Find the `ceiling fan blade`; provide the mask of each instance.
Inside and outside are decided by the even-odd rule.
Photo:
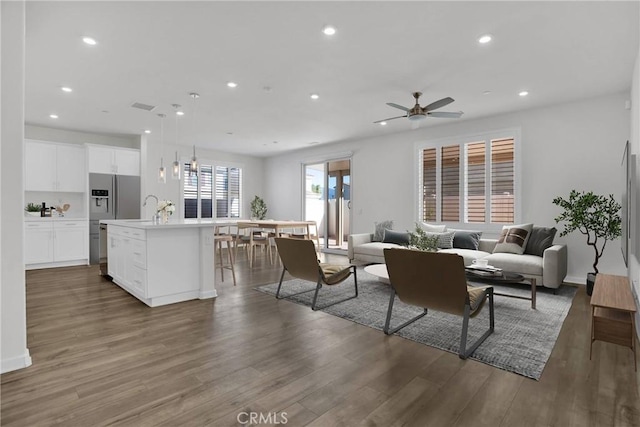
[[[387,103],[388,106],[392,106],[392,107],[400,109],[404,111],[409,112],[410,110],[409,108],[393,103]]]
[[[406,115],[402,116],[399,116],[391,118],[387,118],[387,119],[380,120],[373,122],[375,124],[383,122],[400,118],[405,118],[408,116]]]
[[[458,111],[460,112],[429,112],[426,114],[430,117],[443,118],[458,118],[462,116],[464,112]]]
[[[438,109],[447,105],[455,101],[453,100],[455,99],[448,97],[441,99],[430,104],[424,107],[423,110],[428,111],[430,111]]]

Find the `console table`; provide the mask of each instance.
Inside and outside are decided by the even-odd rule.
[[[636,306],[627,277],[621,276],[598,274],[595,281],[593,293],[591,299],[592,313],[590,359],[594,340],[599,340],[630,347],[633,352],[634,370],[637,371],[635,335],[635,318]]]

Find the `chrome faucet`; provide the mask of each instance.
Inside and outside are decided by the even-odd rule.
[[[149,198],[154,198],[156,201],[156,209],[157,211],[157,206],[159,201],[157,197],[158,196],[152,195],[154,194],[150,194],[146,196],[144,200],[143,207],[145,207]],[[155,212],[152,217],[152,221],[154,224],[159,222],[159,213],[157,212]]]
[[[143,207],[147,205],[147,202],[149,198],[154,198],[156,201],[156,205],[157,205],[159,201],[157,196],[153,195],[154,194],[150,194],[146,196],[144,200]]]

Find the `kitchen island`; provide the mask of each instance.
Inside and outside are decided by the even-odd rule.
[[[217,296],[215,285],[215,270],[213,237],[215,226],[235,226],[237,221],[221,220],[181,220],[177,219],[165,224],[156,224],[147,220],[103,220],[99,223],[107,225],[107,249],[108,273],[116,284],[149,306],[154,307],[188,300],[213,298]]]

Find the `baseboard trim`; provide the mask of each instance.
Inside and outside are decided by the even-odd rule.
[[[214,290],[204,291],[205,292],[201,291],[199,293],[199,299],[203,299],[216,298],[217,296],[217,292],[214,288]]]
[[[586,275],[585,277],[571,276],[566,276],[564,280],[564,284],[565,283],[580,285],[586,285]]]
[[[25,349],[24,355],[16,357],[7,359],[2,359],[1,363],[0,372],[2,374],[13,371],[21,369],[28,367],[32,365],[32,360],[29,353],[29,349]]]

